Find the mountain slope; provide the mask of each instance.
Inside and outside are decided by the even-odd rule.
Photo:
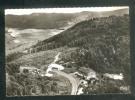
[[[129,17],[128,15],[125,15],[121,16],[115,16],[99,18],[95,18],[90,20],[81,22],[77,24],[71,28],[61,33],[46,40],[38,42],[37,44],[30,48],[32,49],[31,53],[36,53],[40,51],[43,51],[57,48],[62,47],[67,47],[67,51],[63,51],[63,55],[61,59],[61,61],[65,63],[69,63],[70,64],[66,67],[76,68],[77,71],[81,68],[91,68],[95,70],[96,72],[101,73],[124,73],[125,78],[129,83],[130,63],[130,55],[129,34]],[[79,49],[77,49],[71,52],[69,51],[68,53],[68,48],[72,48],[73,47],[79,47]],[[75,62],[75,65],[72,64],[72,62]]]
[[[64,66],[64,70],[62,70],[68,74],[71,74],[75,72],[79,72],[83,75],[89,75],[91,69],[95,71],[98,79],[95,84],[90,79],[88,82],[88,87],[80,86],[85,88],[83,90],[84,94],[88,94],[115,93],[129,93],[130,90],[128,88],[125,92],[120,90],[121,86],[125,87],[129,87],[130,81],[130,46],[129,23],[129,15],[122,15],[120,16],[113,16],[98,18],[92,18],[78,23],[78,18],[77,20],[77,24],[59,34],[52,37],[39,42],[28,49],[29,53],[21,54],[23,53],[16,53],[6,56],[6,62],[7,82],[7,96],[20,95],[33,95],[31,90],[34,89],[35,94],[39,93],[39,95],[51,95],[52,91],[54,96],[56,90],[62,90],[60,89],[53,86],[59,86],[59,82],[61,82],[54,77],[50,78],[44,77],[39,77],[39,75],[33,75],[30,73],[25,72],[24,74],[20,74],[19,71],[20,66],[24,66],[35,67],[40,69],[44,71],[46,70],[48,65],[54,60],[55,55],[61,52],[59,59],[56,63],[60,65]],[[105,72],[106,73],[113,74],[118,74],[122,73],[125,79],[121,80],[109,79],[103,76]],[[76,79],[85,80],[82,77],[74,76],[78,78]],[[69,87],[65,86],[67,87],[61,89],[68,91]],[[63,78],[55,76],[60,80]],[[41,88],[40,93],[36,92]],[[67,84],[64,81],[63,84]],[[13,90],[15,92],[9,92]],[[82,13],[87,13],[86,11]],[[67,92],[63,94],[68,94]]]
[[[129,33],[129,22],[128,15],[123,15],[125,16],[118,16],[120,17],[115,16],[99,18],[89,19],[91,20],[81,22],[72,27],[65,31],[60,34],[54,36],[50,38],[40,42],[33,46],[35,48],[40,49],[36,51],[39,51],[43,49],[39,47],[45,46],[46,49],[51,49],[63,46],[77,46],[81,45],[80,46],[86,42],[85,40],[88,40],[88,43],[94,39],[94,38],[99,39],[97,38],[107,36],[111,35],[110,36],[114,34],[122,36],[124,35],[128,35]]]
[[[73,17],[74,19],[74,15],[70,14],[60,14],[50,13],[52,14],[47,13],[43,13],[39,14],[41,13],[37,14],[39,13],[33,13],[35,14],[28,15],[24,15],[20,16],[16,15],[6,15],[5,18],[5,22],[7,27],[16,28],[33,28],[48,29],[59,28],[63,26],[66,26],[68,21],[70,21]]]

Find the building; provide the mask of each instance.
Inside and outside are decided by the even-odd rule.
[[[60,70],[64,70],[64,67],[60,65],[56,64],[51,64],[47,67],[49,68],[53,70],[53,69]]]
[[[61,71],[59,70],[64,70],[64,67],[60,65],[56,64],[51,64],[48,66],[48,70],[47,68],[45,76],[50,77],[54,76],[52,75],[54,74],[48,73],[54,70],[57,70]]]
[[[122,73],[118,74],[113,74],[105,73],[104,76],[110,78],[110,79],[119,80],[123,80],[124,77]]]
[[[97,78],[97,76],[95,71],[90,71],[87,76],[86,79],[89,80],[92,78],[98,79]]]
[[[24,70],[28,70],[30,72],[34,71],[38,71],[41,70],[32,66],[28,67],[30,66],[20,66],[20,73],[23,73]]]

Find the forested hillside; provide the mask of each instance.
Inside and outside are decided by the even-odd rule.
[[[101,77],[105,73],[113,73],[117,74],[122,73],[124,74],[124,81],[118,81],[105,79],[103,81],[100,79],[102,84],[96,85],[91,86],[91,83],[88,83],[88,87],[84,89],[84,94],[99,93],[121,93],[119,86],[129,86],[130,82],[130,46],[129,23],[129,15],[126,14],[121,16],[114,16],[94,18],[80,22],[68,29],[59,34],[45,40],[39,42],[35,45],[28,49],[28,53],[23,54],[19,52],[7,56],[6,70],[7,74],[7,82],[8,80],[7,89],[7,96],[18,95],[55,95],[59,94],[57,90],[63,89],[67,90],[60,94],[66,95],[70,95],[70,88],[66,86],[61,88],[60,83],[61,79],[64,80],[64,84],[69,83],[63,79],[57,76],[53,78],[44,77],[44,78],[36,75],[34,76],[26,71],[27,72],[21,73],[19,72],[20,66],[28,65],[30,67],[43,68],[43,72],[53,60],[55,55],[59,52],[61,52],[60,59],[56,63],[61,65],[65,67],[64,72],[69,73],[77,72],[82,73],[86,75],[90,68],[91,69],[95,70],[97,74]]]
[[[97,71],[98,72],[114,72],[116,73],[123,72],[127,75],[128,71],[129,73],[130,60],[129,55],[130,57],[129,48],[129,17],[128,15],[124,15],[122,16],[114,16],[98,18],[94,18],[87,21],[84,21],[77,24],[71,28],[61,33],[46,40],[42,41],[38,43],[31,48],[33,48],[31,52],[34,53],[41,51],[58,48],[61,47],[66,46],[69,48],[75,47],[79,47],[75,53],[71,54],[70,60],[68,61],[74,61],[76,62],[78,67],[89,67]],[[63,60],[65,60],[64,57]]]
[[[128,15],[124,15],[126,16],[118,17],[114,16],[99,18],[94,18],[90,20],[81,22],[77,24],[71,28],[63,32],[62,33],[52,37],[46,40],[40,42],[36,45],[32,47],[39,49],[38,51],[45,49],[53,49],[59,47],[64,46],[66,45],[70,47],[77,46],[84,44],[88,42],[93,41],[93,39],[97,39],[101,37],[112,36],[122,36],[129,35],[129,28],[128,21],[129,23]],[[46,46],[46,48],[40,48],[40,46]]]

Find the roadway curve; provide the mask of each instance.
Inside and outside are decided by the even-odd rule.
[[[78,84],[75,78],[69,74],[66,73],[61,71],[53,71],[62,76],[63,76],[69,80],[72,85],[72,88],[71,95],[76,95],[78,87]]]
[[[78,83],[74,77],[69,74],[66,73],[59,70],[60,71],[56,70],[54,71],[53,69],[53,72],[57,73],[57,74],[62,76],[68,79],[72,85],[72,88],[71,95],[76,95],[78,87]],[[61,53],[62,52],[58,52],[58,53],[55,57],[54,61],[51,63],[56,63],[59,59],[59,57]]]

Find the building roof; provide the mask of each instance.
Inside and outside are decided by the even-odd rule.
[[[56,64],[51,64],[47,67],[50,68],[57,68],[61,70],[65,69],[64,68],[63,66]]]

